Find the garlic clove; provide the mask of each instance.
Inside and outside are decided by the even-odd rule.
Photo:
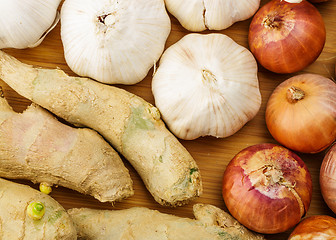
[[[187,1],[181,0],[165,0],[165,3],[168,11],[178,19],[182,26],[188,30],[193,31],[202,31],[207,29],[206,24],[205,26],[204,14],[205,12],[204,5],[203,1],[197,0],[191,0]]]
[[[142,80],[147,74],[150,69],[162,54],[166,40],[170,32],[170,20],[165,8],[163,0],[112,1],[106,0],[66,0],[62,6],[61,15],[61,38],[63,43],[65,58],[67,63],[72,70],[79,75],[90,77],[100,82],[111,84],[134,84]]]
[[[234,0],[228,0],[224,1],[220,0],[191,0],[187,1],[183,0],[165,0],[167,10],[178,19],[182,26],[188,30],[193,31],[202,31],[207,29],[212,30],[222,30],[227,28],[236,22],[248,19],[257,11],[260,5],[260,0],[242,0],[238,1]]]
[[[59,18],[57,13],[57,9],[61,1],[62,0],[14,0],[8,1],[4,0],[0,0],[0,7],[2,11],[0,15],[0,49],[5,48],[14,48],[21,49],[38,46],[43,40],[47,33],[48,33],[57,25]]]
[[[31,48],[32,48],[36,47],[41,44],[44,39],[50,31],[51,31],[55,28],[58,23],[60,19],[60,15],[58,11],[56,12],[56,16],[53,23],[52,24],[49,28],[50,29],[47,29],[37,42],[36,42],[32,44],[30,44],[26,47]]]
[[[255,116],[261,106],[261,97],[257,75],[257,64],[252,54],[245,48],[237,44],[230,38],[222,34],[210,34],[206,35],[196,34],[188,34],[178,42],[167,49],[161,57],[160,64],[153,78],[152,89],[156,104],[170,130],[179,138],[189,140],[204,136],[226,137],[233,134],[243,127],[243,125]]]
[[[245,0],[241,1],[231,0],[224,1],[214,0],[204,0],[205,10],[205,20],[207,28],[211,30],[221,30],[227,28],[236,22],[240,21],[245,20],[253,16],[253,15],[258,9],[260,4],[260,0]]]

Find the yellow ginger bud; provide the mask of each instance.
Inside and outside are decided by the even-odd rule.
[[[47,183],[44,182],[40,183],[40,184],[39,188],[42,193],[49,194],[52,190],[51,186]]]
[[[34,220],[41,220],[45,213],[45,206],[40,202],[33,202],[29,204],[27,208],[27,215]]]

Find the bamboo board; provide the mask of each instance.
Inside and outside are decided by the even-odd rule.
[[[259,66],[258,74],[262,99],[262,106],[256,117],[242,128],[239,132],[228,138],[218,139],[211,137],[206,137],[191,141],[181,141],[196,160],[202,175],[204,192],[201,197],[185,206],[176,208],[163,207],[156,203],[144,186],[140,178],[131,166],[125,161],[125,165],[129,170],[134,183],[135,195],[121,202],[115,203],[113,207],[110,203],[101,203],[91,197],[82,195],[71,190],[60,187],[54,188],[51,196],[61,203],[66,209],[74,207],[89,207],[99,209],[123,209],[135,206],[142,206],[183,217],[193,218],[192,207],[193,203],[208,203],[226,209],[221,192],[222,176],[227,164],[239,151],[248,146],[264,142],[277,143],[268,132],[264,119],[265,109],[268,98],[276,86],[289,77],[302,73],[316,73],[334,79],[335,75],[336,51],[336,4],[335,0],[330,0],[325,3],[315,4],[322,16],[326,24],[327,36],[326,44],[322,53],[316,62],[298,73],[282,75],[272,73]],[[59,68],[71,75],[75,75],[65,63],[60,35],[60,22],[53,31],[49,33],[41,45],[35,48],[22,50],[4,49],[4,51],[16,57],[26,63],[48,68]],[[320,193],[319,180],[319,169],[325,152],[313,155],[297,153],[308,166],[313,179],[313,197],[307,216],[325,214],[336,217],[326,206]],[[251,19],[235,24],[227,29],[219,32],[227,35],[244,47],[248,47],[247,38],[248,29]],[[152,69],[144,80],[135,85],[129,86],[117,85],[137,95],[154,104],[154,100],[151,90]],[[16,93],[0,80],[1,85],[10,104],[17,111],[24,110],[30,102]],[[176,42],[189,32],[183,28],[174,17],[170,16],[172,23],[171,33],[167,41],[166,48]],[[273,235],[266,235],[266,239],[287,239],[292,229],[284,233]],[[26,181],[17,181],[37,188],[39,187]],[[263,0],[261,6],[268,2]],[[204,31],[204,35],[211,31]]]

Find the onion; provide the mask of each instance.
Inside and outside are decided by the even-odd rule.
[[[291,234],[289,238],[289,240],[314,240],[320,239],[323,240],[330,240],[335,239],[336,233],[336,219],[332,217],[324,215],[315,215],[317,216],[312,216],[305,219],[297,226]]]
[[[335,214],[336,212],[336,145],[334,144],[329,150],[326,154],[323,160],[320,171],[320,184],[322,196],[329,207]]]
[[[324,46],[326,39],[326,32],[323,20],[317,9],[311,4],[305,0],[273,0],[261,7],[252,20],[250,25],[248,38],[250,49],[260,64],[269,70],[278,73],[292,73],[301,70],[315,61],[320,54]]]
[[[276,140],[283,145],[293,150],[306,153],[314,153],[322,151],[332,144],[336,137],[336,85],[332,80],[316,74],[303,74],[292,77],[283,82],[274,90],[269,99],[266,108],[266,123],[269,131]]]
[[[223,197],[226,205],[229,211],[241,224],[254,231],[267,234],[283,232],[296,225],[305,214],[309,207],[312,195],[312,182],[310,174],[304,162],[295,154],[289,150],[281,146],[266,143],[252,146],[246,148],[237,154],[229,163],[224,173],[223,180]]]

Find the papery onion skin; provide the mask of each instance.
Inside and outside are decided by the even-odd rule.
[[[250,49],[260,64],[267,69],[276,73],[292,73],[303,69],[315,61],[322,51],[326,40],[326,32],[323,19],[319,12],[312,4],[305,0],[298,3],[290,3],[285,0],[272,0],[259,9],[253,18],[250,25],[248,39]]]
[[[331,80],[325,77],[315,74],[301,74],[286,80],[276,87],[269,99],[267,103],[265,116],[268,129],[272,136],[280,143],[286,147],[299,152],[308,153],[316,153],[328,148],[336,138],[336,84]],[[292,87],[304,91],[304,96],[302,99],[293,101],[288,99],[288,92]]]
[[[228,165],[224,173],[223,180],[223,197],[226,205],[230,213],[242,224],[254,231],[267,234],[270,234],[283,232],[296,225],[308,210],[311,201],[312,193],[312,183],[311,176],[305,164],[296,154],[281,146],[273,144],[266,143],[264,144],[258,144],[244,149],[233,158]],[[266,177],[269,173],[271,178]]]
[[[312,216],[304,219],[299,225],[297,225],[289,237],[288,240],[315,240],[320,239],[327,240],[331,240],[335,239],[336,233],[336,219],[330,216],[324,215],[315,215],[317,216]]]
[[[328,151],[325,156],[322,162],[322,164],[320,170],[320,176],[319,180],[320,180],[321,193],[325,201],[330,209],[335,213],[336,213],[336,144],[334,144]]]

